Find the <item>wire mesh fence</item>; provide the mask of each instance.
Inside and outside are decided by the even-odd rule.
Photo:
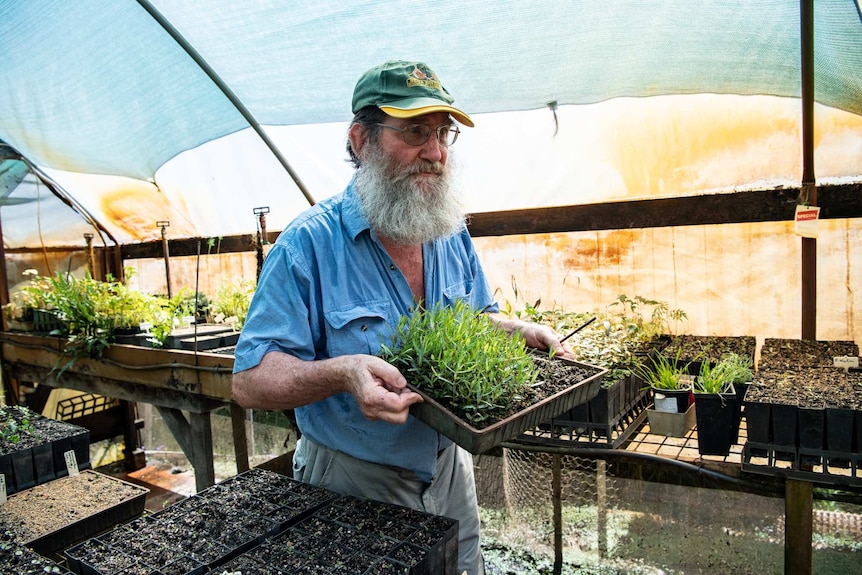
[[[654,573],[745,574],[784,573],[784,501],[782,497],[760,495],[737,490],[707,488],[642,480],[633,476],[616,461],[505,448],[495,455],[475,456],[477,487],[483,518],[483,537],[489,573],[552,573],[555,559],[560,573]],[[860,573],[857,553],[862,551],[862,534],[859,529],[862,507],[849,503],[832,510],[815,509],[813,573]],[[559,456],[560,482],[556,490],[553,476],[554,458]],[[556,495],[559,523],[554,525]],[[507,550],[508,555],[499,560],[500,549]]]

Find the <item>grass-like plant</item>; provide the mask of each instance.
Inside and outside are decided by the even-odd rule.
[[[722,368],[720,363],[714,366],[708,361],[703,361],[698,376],[694,381],[693,386],[694,393],[715,394],[727,393],[731,390],[732,383],[726,376],[725,370]]]
[[[751,381],[753,375],[751,358],[734,353],[727,353],[713,366],[708,360],[702,363],[698,378],[694,381],[694,393],[727,393],[733,384],[739,384]]]
[[[439,304],[432,308],[401,317],[389,343],[381,346],[380,356],[400,370],[409,383],[456,412],[463,412],[465,420],[474,425],[494,419],[505,412],[526,386],[534,383],[539,374],[520,334],[510,335],[501,330],[483,313],[478,313],[460,300],[450,307]]]
[[[647,385],[655,389],[666,390],[680,390],[685,389],[691,384],[687,377],[689,362],[681,365],[679,352],[673,358],[660,353],[652,353],[647,356],[649,363],[643,361],[638,364],[637,372]]]
[[[752,381],[753,377],[753,362],[752,357],[731,352],[723,355],[718,365],[733,384],[738,384]]]

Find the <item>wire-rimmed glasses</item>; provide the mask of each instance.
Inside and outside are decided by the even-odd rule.
[[[460,134],[460,130],[456,124],[446,124],[433,128],[424,124],[411,124],[401,128],[382,123],[376,125],[400,132],[403,141],[410,146],[423,146],[429,139],[433,131],[436,135],[436,139],[439,144],[444,147],[448,147],[454,144]]]

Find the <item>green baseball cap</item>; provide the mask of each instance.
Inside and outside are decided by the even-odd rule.
[[[355,86],[352,104],[353,114],[367,106],[373,105],[378,107],[388,115],[398,118],[410,118],[434,112],[448,112],[459,122],[471,128],[475,125],[468,115],[461,110],[451,105],[455,100],[442,85],[432,70],[425,63],[396,60],[386,62],[371,69],[364,73]]]

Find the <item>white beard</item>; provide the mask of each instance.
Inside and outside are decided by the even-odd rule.
[[[465,222],[462,206],[452,189],[449,166],[441,163],[418,162],[409,166],[396,165],[383,154],[377,144],[369,141],[370,151],[356,175],[354,184],[364,214],[377,234],[399,245],[415,245],[453,235],[461,230]],[[430,181],[419,182],[411,176],[418,171],[433,171],[437,176]]]

